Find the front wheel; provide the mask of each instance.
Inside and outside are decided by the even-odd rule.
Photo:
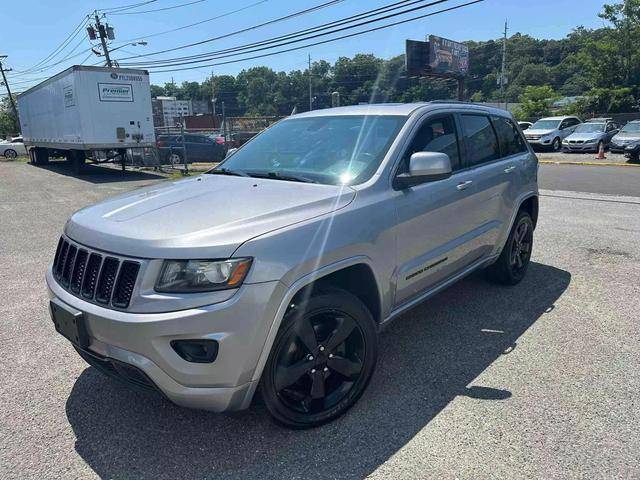
[[[556,152],[560,151],[562,145],[561,143],[561,139],[558,137],[556,137],[553,141],[551,146],[553,151]]]
[[[523,279],[525,275],[530,262],[533,244],[533,232],[534,228],[532,220],[529,214],[524,211],[520,211],[517,216],[506,243],[500,256],[496,262],[488,267],[486,271],[489,279],[497,283],[508,285],[516,285]]]
[[[278,423],[291,428],[310,428],[326,423],[345,413],[359,398],[367,386],[375,367],[377,356],[377,333],[375,323],[369,311],[357,297],[341,289],[330,289],[302,299],[298,305],[293,305],[284,317],[282,326],[275,340],[261,379],[261,392],[268,411]]]
[[[15,159],[17,157],[17,153],[15,150],[11,149],[7,149],[4,153],[5,158],[11,159]]]

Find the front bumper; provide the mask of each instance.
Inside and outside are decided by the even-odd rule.
[[[561,148],[565,151],[574,152],[592,152],[597,151],[598,143],[588,144],[584,143],[580,144],[570,144],[572,143],[567,144],[563,143]]]
[[[117,373],[119,362],[136,368],[148,379],[148,387],[158,390],[171,401],[181,406],[216,411],[236,410],[248,407],[256,387],[255,369],[282,298],[286,289],[280,281],[244,285],[228,300],[212,305],[172,312],[147,314],[122,312],[102,307],[75,297],[58,285],[49,268],[46,277],[50,299],[64,308],[83,312],[90,341],[87,352],[108,369],[112,363]],[[191,363],[180,357],[170,345],[171,340],[212,338],[219,343],[218,356],[213,363]]]

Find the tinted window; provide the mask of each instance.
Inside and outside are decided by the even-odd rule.
[[[403,173],[407,171],[409,158],[414,152],[438,152],[445,153],[450,157],[452,169],[456,170],[460,168],[460,160],[457,134],[454,121],[452,116],[447,116],[434,119],[429,119],[422,125],[414,138],[405,156],[404,164],[402,168]]]
[[[527,148],[524,141],[517,128],[509,119],[502,117],[493,117],[493,121],[500,145],[501,151],[503,157],[519,153],[526,152]]]
[[[477,165],[500,158],[500,151],[494,130],[490,122],[488,117],[481,115],[462,115],[462,122],[464,134],[468,141],[468,148],[467,157],[469,166]]]

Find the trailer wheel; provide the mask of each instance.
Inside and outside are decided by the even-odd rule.
[[[32,155],[31,153],[32,162],[36,165],[43,165],[48,164],[49,160],[49,153],[47,149],[42,147],[36,147],[31,149]]]
[[[79,175],[82,173],[83,167],[86,159],[85,152],[80,150],[70,150],[67,154],[67,159],[71,164],[74,174]]]

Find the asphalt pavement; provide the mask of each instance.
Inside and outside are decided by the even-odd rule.
[[[244,412],[222,415],[180,408],[153,396],[132,391],[88,367],[55,331],[48,315],[44,276],[66,218],[77,209],[111,195],[162,180],[153,174],[96,170],[78,179],[61,166],[41,168],[22,163],[0,163],[0,478],[110,478],[119,479],[142,478],[280,478],[639,478],[640,410],[637,399],[640,386],[640,332],[637,310],[640,300],[640,197],[636,173],[627,168],[541,166],[540,217],[530,269],[522,284],[509,288],[487,284],[481,275],[473,275],[399,318],[382,335],[378,368],[365,395],[348,414],[332,424],[309,431],[291,431],[275,426],[259,404]]]

